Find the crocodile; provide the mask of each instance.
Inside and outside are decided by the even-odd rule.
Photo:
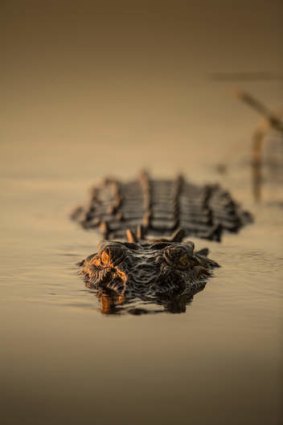
[[[80,272],[84,279],[87,288],[94,291],[100,301],[102,312],[110,314],[126,310],[133,314],[140,314],[148,311],[143,307],[147,304],[164,306],[164,311],[184,312],[195,294],[204,288],[209,277],[213,276],[213,269],[220,265],[208,257],[209,252],[207,248],[196,250],[193,242],[185,239],[190,236],[216,241],[220,241],[224,232],[237,232],[244,225],[252,220],[251,215],[242,209],[233,199],[230,194],[218,185],[209,185],[199,186],[187,181],[182,175],[173,180],[153,180],[148,173],[142,172],[138,179],[126,182],[108,178],[92,189],[91,199],[86,207],[78,207],[71,216],[84,228],[99,230],[103,238],[96,252],[79,263]],[[142,302],[143,308],[132,307],[137,300]]]
[[[212,275],[212,270],[220,265],[208,258],[208,249],[203,249],[199,251],[194,251],[194,243],[190,241],[183,242],[184,231],[180,229],[169,239],[145,240],[142,235],[138,238],[137,233],[141,235],[142,231],[140,227],[138,232],[127,230],[127,241],[103,241],[99,246],[97,253],[89,256],[79,264],[87,287],[95,290],[97,295],[101,302],[102,310],[105,314],[121,310],[121,305],[128,304],[137,299],[145,302],[163,305],[168,312],[181,312],[186,310],[186,306],[195,294],[204,288],[208,277]],[[134,314],[146,311],[140,309],[132,308],[128,311]]]

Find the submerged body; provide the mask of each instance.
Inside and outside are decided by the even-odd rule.
[[[242,209],[229,193],[217,184],[203,185],[197,185],[188,181],[182,176],[178,176],[174,179],[167,180],[159,179],[152,179],[148,173],[142,172],[137,179],[124,182],[111,178],[106,178],[102,183],[92,187],[91,196],[86,206],[78,207],[73,214],[73,219],[81,224],[84,229],[90,230],[97,229],[105,240],[124,239],[126,229],[136,230],[138,226],[143,226],[144,234],[159,237],[169,236],[179,228],[183,229],[186,237],[191,236],[209,240],[221,241],[224,232],[237,232],[246,224],[252,220],[251,215]]]
[[[240,207],[227,192],[218,185],[210,185],[198,186],[186,181],[181,175],[174,180],[155,180],[143,171],[138,179],[124,183],[114,179],[105,179],[103,183],[93,188],[90,201],[86,207],[78,207],[72,217],[86,229],[98,229],[104,239],[97,252],[81,262],[81,272],[88,288],[93,289],[100,300],[103,312],[110,313],[120,309],[136,300],[164,305],[165,309],[174,312],[185,311],[194,294],[204,288],[212,269],[219,265],[207,257],[208,250],[195,251],[193,242],[182,240],[190,235],[210,240],[220,241],[224,232],[237,232],[247,223],[251,221],[251,215]],[[175,235],[170,239],[164,239],[164,236],[172,235],[174,231]],[[157,239],[149,239],[149,235]]]

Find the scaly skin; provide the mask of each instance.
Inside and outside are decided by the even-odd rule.
[[[179,226],[183,229],[186,237],[196,237],[209,240],[220,241],[225,232],[236,233],[246,224],[252,221],[251,215],[240,207],[230,194],[218,185],[195,185],[181,176],[169,180],[157,179],[152,179],[148,173],[142,172],[138,178],[127,182],[108,178],[93,187],[87,206],[76,208],[71,217],[85,229],[99,231],[104,240],[120,240],[124,238],[126,229],[134,229],[138,226],[142,226],[144,235],[150,235],[157,238],[170,236]]]
[[[93,187],[88,205],[75,209],[72,216],[83,228],[99,230],[104,240],[97,252],[81,262],[81,273],[84,277],[87,287],[93,290],[101,302],[102,311],[106,313],[119,312],[123,310],[136,314],[148,311],[143,308],[131,308],[131,305],[148,304],[164,306],[165,310],[173,312],[183,312],[195,293],[203,289],[214,268],[219,265],[207,257],[209,250],[194,251],[194,243],[183,241],[184,237],[196,237],[220,242],[223,232],[237,232],[246,224],[252,221],[251,214],[243,210],[225,189],[216,184],[196,185],[181,176],[171,179],[154,179],[146,172],[142,172],[137,179],[124,182],[110,177]],[[157,238],[169,237],[179,227],[183,228],[171,239],[148,239],[148,235]],[[127,242],[120,242],[124,240],[125,232],[127,232]],[[132,232],[137,228],[137,233]]]
[[[165,309],[176,312],[184,311],[186,305],[192,298],[194,294],[204,288],[207,280],[212,274],[213,268],[218,267],[217,263],[207,257],[208,253],[206,249],[195,252],[193,242],[188,241],[182,242],[184,232],[180,231],[170,240],[165,239],[151,240],[138,239],[134,232],[128,231],[128,242],[112,241],[105,241],[100,244],[98,251],[81,262],[81,272],[88,288],[94,289],[101,302],[101,308],[104,313],[110,313],[115,311],[119,305],[128,304],[134,299],[138,299],[164,305]]]

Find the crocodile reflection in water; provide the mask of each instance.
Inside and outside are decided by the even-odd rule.
[[[203,283],[189,293],[185,294],[177,295],[169,297],[157,298],[156,296],[155,302],[156,304],[164,307],[163,309],[149,308],[148,307],[149,304],[146,301],[142,307],[138,306],[132,306],[131,301],[123,297],[116,297],[106,292],[96,293],[100,303],[100,308],[102,313],[107,314],[118,314],[127,313],[133,315],[158,314],[167,312],[170,313],[182,313],[186,312],[187,307],[192,301],[195,294],[203,290],[206,286],[206,282]],[[149,303],[153,303],[153,300],[150,300]]]
[[[194,295],[205,287],[207,280],[212,274],[213,268],[219,267],[217,263],[207,257],[208,253],[207,249],[195,251],[193,242],[187,241],[183,242],[184,233],[181,229],[170,239],[149,240],[139,239],[135,233],[127,230],[127,242],[105,241],[100,245],[98,252],[88,257],[80,263],[81,271],[87,287],[94,290],[101,304],[101,311],[106,314],[126,312],[133,314],[157,313],[161,310],[151,310],[145,308],[146,304],[152,303],[163,306],[165,311],[173,313],[186,312],[186,307],[191,301]],[[141,300],[144,304],[142,308],[132,307],[131,303]]]

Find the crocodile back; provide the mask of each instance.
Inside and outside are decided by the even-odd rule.
[[[159,237],[170,235],[178,228],[182,228],[186,236],[191,236],[220,242],[223,232],[238,232],[241,227],[251,220],[251,215],[242,209],[232,198],[230,194],[218,185],[196,185],[188,181],[182,176],[178,176],[174,179],[152,179],[148,173],[143,172],[137,179],[125,182],[110,178],[105,179],[101,184],[96,186],[92,189],[91,198],[87,206],[78,208],[73,214],[73,218],[77,221],[86,229],[95,229],[99,230],[104,239],[124,239],[126,229],[135,230],[142,227],[144,234]]]

